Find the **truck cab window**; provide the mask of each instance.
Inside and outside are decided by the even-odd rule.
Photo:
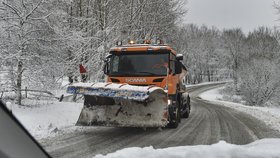
[[[168,54],[166,53],[152,53],[140,52],[136,53],[127,52],[121,55],[113,55],[112,59],[110,62],[110,76],[161,76],[165,76],[167,72],[168,60]]]
[[[119,66],[119,56],[113,56],[112,59],[112,61],[110,65],[110,68],[112,72],[118,72]]]

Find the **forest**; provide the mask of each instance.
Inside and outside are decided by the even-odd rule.
[[[17,103],[21,105],[22,95],[22,89],[27,86],[31,89],[41,89],[51,91],[60,88],[63,78],[71,76],[79,76],[78,64],[83,64],[88,71],[91,81],[102,81],[104,77],[103,72],[103,60],[111,47],[115,45],[116,41],[127,41],[131,39],[139,42],[148,39],[162,39],[179,53],[184,54],[184,63],[188,69],[187,84],[196,84],[204,82],[221,81],[233,81],[228,86],[227,93],[238,95],[242,97],[248,105],[256,106],[279,106],[280,84],[280,32],[278,28],[259,27],[246,34],[240,28],[236,28],[220,30],[213,26],[198,26],[194,24],[186,24],[182,22],[182,17],[188,13],[186,0],[122,0],[118,1],[110,0],[0,0],[0,86],[0,90],[11,90],[15,92]],[[275,10],[280,10],[280,6],[274,5]]]

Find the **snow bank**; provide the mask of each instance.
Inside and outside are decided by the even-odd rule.
[[[222,100],[223,96],[224,95],[220,94],[220,90],[224,88],[225,87],[219,87],[221,88],[217,88],[210,90],[209,90],[200,94],[199,97],[200,97],[205,100],[214,101],[218,101]]]
[[[263,140],[258,140],[250,144],[246,145],[237,145],[229,144],[224,141],[220,141],[219,143],[211,145],[184,146],[178,147],[173,147],[162,149],[155,149],[152,147],[147,147],[143,148],[135,147],[123,149],[107,155],[97,155],[93,158],[132,158],[130,157],[137,158],[162,158],[166,157],[171,158],[200,158],[198,157],[205,158],[232,158],[236,157],[241,158],[252,158],[269,157],[280,158],[280,152],[279,148],[280,144],[280,139],[261,139]]]
[[[226,101],[222,101],[223,97],[223,95],[219,92],[225,87],[220,87],[222,88],[218,88],[207,91],[199,95],[200,98],[213,102],[217,104],[229,107],[235,109],[239,111],[244,112],[257,118],[265,122],[265,124],[271,127],[276,130],[280,131],[280,108],[261,107],[253,106],[249,106],[237,103],[234,103]]]
[[[189,88],[194,87],[205,85],[212,85],[218,83],[216,84],[222,83],[233,82],[230,80],[224,80],[226,81],[222,81],[210,82],[205,82],[197,84],[186,84],[185,87],[187,88],[191,87]]]
[[[13,113],[16,117],[23,125],[36,139],[40,139],[57,135],[59,133],[65,132],[69,132],[72,130],[76,130],[74,126],[78,118],[82,108],[82,103],[59,102],[53,102],[53,105],[49,102],[48,104],[26,107],[22,106],[14,105],[13,104],[11,108]]]

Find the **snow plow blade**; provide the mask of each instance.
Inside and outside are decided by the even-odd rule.
[[[167,125],[168,121],[167,105],[168,99],[166,92],[162,88],[158,87],[148,86],[133,86],[125,84],[105,83],[97,83],[93,84],[87,83],[79,83],[71,85],[67,88],[67,92],[73,94],[81,94],[85,96],[84,106],[77,122],[76,125],[81,126],[104,126],[127,127],[163,127]]]

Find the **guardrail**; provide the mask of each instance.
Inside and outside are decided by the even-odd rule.
[[[28,96],[28,92],[43,93],[48,95],[49,96],[43,95],[37,95],[39,97],[43,97],[52,98],[59,99],[59,97],[57,97],[52,93],[48,91],[36,90],[34,90],[28,89],[26,86],[25,89],[21,89],[21,92],[24,92],[24,97],[27,98]],[[1,93],[0,98],[3,98],[4,94],[5,93],[10,92],[14,92],[17,90],[1,90],[0,93]],[[36,94],[32,94],[34,97],[34,95],[36,96]]]

